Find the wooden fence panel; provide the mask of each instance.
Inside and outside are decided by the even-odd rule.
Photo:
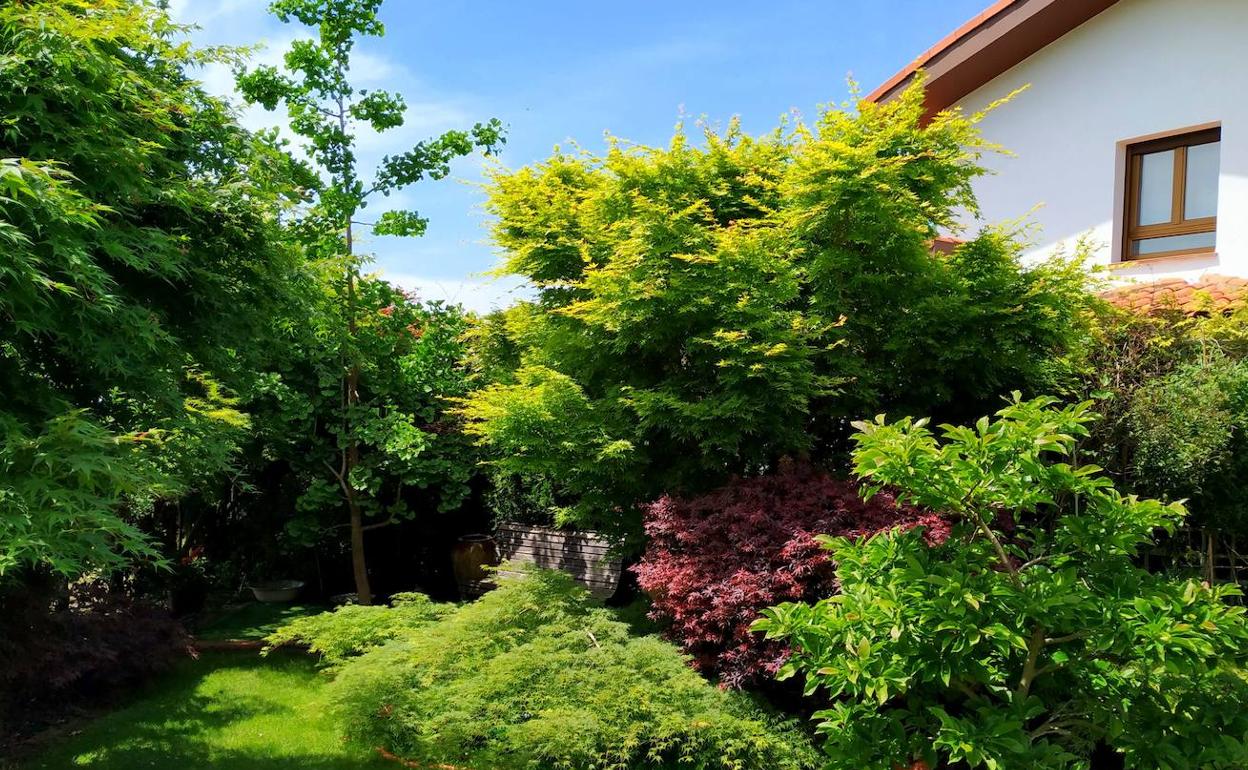
[[[609,543],[599,535],[589,532],[573,532],[532,525],[504,522],[499,525],[495,534],[499,555],[502,560],[533,564],[541,568],[567,572],[599,598],[606,599],[614,594],[619,585],[622,568],[622,558],[612,555]]]

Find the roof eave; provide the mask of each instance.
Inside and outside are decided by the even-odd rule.
[[[964,97],[1113,5],[1119,0],[999,0],[946,37],[865,97],[867,102],[885,102],[906,88],[920,69],[926,73],[926,105],[928,118],[952,106]]]

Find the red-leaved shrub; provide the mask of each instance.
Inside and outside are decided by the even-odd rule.
[[[787,601],[815,601],[836,590],[833,564],[814,538],[818,535],[863,536],[898,527],[926,526],[929,539],[939,542],[948,536],[948,522],[933,513],[898,505],[894,497],[884,492],[865,502],[855,482],[841,480],[804,465],[786,462],[773,475],[737,480],[718,490],[692,499],[663,498],[645,508],[645,524],[648,542],[642,561],[633,568],[641,586],[653,600],[652,618],[667,624],[669,637],[692,655],[699,670],[719,677],[724,686],[737,687],[772,677],[787,658],[785,648],[749,632],[749,627],[765,608]]]

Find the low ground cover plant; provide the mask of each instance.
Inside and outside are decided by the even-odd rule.
[[[302,643],[326,665],[332,667],[396,638],[416,630],[429,623],[447,616],[453,609],[452,605],[435,603],[426,596],[418,593],[403,593],[392,596],[390,606],[349,604],[328,612],[304,616],[284,625],[266,637],[266,654],[273,649],[294,643]]]
[[[533,570],[521,578],[501,581],[500,587],[474,603],[458,607],[440,621],[417,624],[377,647],[372,635],[362,635],[357,656],[338,665],[330,689],[350,739],[424,765],[449,765],[497,770],[544,768],[638,770],[645,768],[805,768],[817,765],[809,740],[790,723],[762,712],[745,695],[719,690],[692,670],[677,649],[656,637],[637,637],[608,610],[596,605],[585,590],[563,573]],[[368,623],[381,613],[402,613],[403,603],[394,608],[369,610]],[[339,612],[333,622],[345,621],[356,613]],[[292,629],[283,638],[299,637]]]
[[[917,761],[929,767],[1092,768],[1094,756],[1115,755],[1130,768],[1238,768],[1248,762],[1245,682],[1241,674],[1248,643],[1243,608],[1226,604],[1235,589],[1148,573],[1134,560],[1160,530],[1173,530],[1185,517],[1183,505],[1122,495],[1096,467],[1074,463],[1073,452],[1094,418],[1087,403],[1057,409],[1048,398],[1025,402],[1016,398],[993,419],[983,418],[972,427],[943,427],[938,437],[923,421],[861,423],[854,458],[857,473],[872,487],[899,487],[905,500],[952,514],[956,522],[951,538],[933,547],[917,531],[889,533],[866,539],[823,538],[837,563],[840,593],[816,603],[789,603],[770,610],[756,628],[796,650],[782,676],[804,675],[807,693],[827,699],[828,707],[817,715],[833,768],[885,767]]]
[[[737,687],[771,681],[787,657],[787,646],[750,632],[750,626],[766,608],[785,601],[813,601],[836,590],[834,566],[816,538],[825,533],[858,536],[896,527],[924,526],[928,537],[939,539],[948,534],[948,525],[938,516],[911,506],[902,506],[887,492],[864,501],[856,482],[838,479],[805,463],[785,462],[776,472],[763,476],[736,480],[715,492],[688,498],[665,497],[645,507],[644,520],[648,540],[644,557],[634,569],[641,587],[652,598],[652,618],[664,624],[669,637],[691,655],[700,671],[717,676],[722,684]]]

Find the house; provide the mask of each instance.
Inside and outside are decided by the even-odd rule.
[[[1144,305],[1160,296],[1184,301],[1195,293],[1221,294],[1233,301],[1243,293],[1248,270],[1248,83],[1248,0],[1000,0],[934,46],[866,97],[875,102],[889,99],[910,84],[920,68],[928,77],[927,107],[929,115],[957,105],[972,113],[1021,87],[1028,89],[984,119],[981,130],[1015,155],[984,158],[993,173],[976,181],[976,190],[986,222],[1011,221],[1030,214],[1040,228],[1028,256],[1043,257],[1064,245],[1068,253],[1081,235],[1098,244],[1094,260],[1109,267],[1115,278],[1153,282],[1128,291],[1128,304]]]

